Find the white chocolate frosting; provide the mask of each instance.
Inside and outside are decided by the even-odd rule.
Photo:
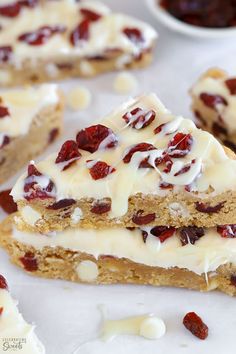
[[[8,109],[10,115],[8,115],[0,119],[0,135],[6,135],[10,137],[15,137],[27,134],[33,119],[37,119],[37,114],[43,109],[48,106],[56,105],[59,101],[59,97],[58,92],[57,85],[53,84],[45,84],[35,88],[31,87],[13,90],[3,91],[0,92],[0,97],[1,99],[0,106],[3,106]]]
[[[12,45],[13,49],[12,63],[19,67],[24,60],[30,61],[33,65],[37,59],[45,59],[49,60],[57,58],[64,58],[70,60],[74,57],[91,57],[103,55],[108,51],[115,49],[119,49],[128,56],[128,62],[130,62],[133,56],[138,56],[142,51],[151,47],[157,36],[156,31],[149,25],[124,14],[112,13],[109,8],[101,2],[95,1],[75,1],[62,0],[58,1],[46,1],[42,4],[31,8],[24,7],[18,16],[10,20],[5,17],[0,17],[3,22],[3,29],[0,33],[0,42],[2,46]],[[103,16],[97,21],[91,22],[89,39],[80,41],[79,45],[73,46],[70,41],[70,34],[85,17],[80,13],[80,9],[87,9]],[[58,26],[58,25],[67,27],[65,31],[54,35],[42,45],[30,45],[17,39],[21,34],[32,32],[44,26]],[[122,32],[125,27],[134,27],[139,29],[142,33],[143,41],[141,46],[128,39],[128,37]]]
[[[212,190],[212,195],[236,189],[236,161],[228,157],[220,143],[209,133],[196,128],[195,124],[190,120],[172,115],[163,105],[153,93],[130,100],[99,123],[112,129],[118,139],[118,145],[111,149],[100,149],[92,153],[80,150],[83,156],[66,170],[62,171],[62,164],[55,164],[57,153],[51,156],[37,165],[37,169],[44,175],[44,185],[48,184],[49,178],[54,182],[56,191],[55,196],[56,200],[70,198],[74,199],[87,198],[102,199],[106,197],[111,198],[112,204],[111,216],[117,217],[127,213],[129,197],[138,193],[165,196],[170,192],[159,187],[161,182],[173,184],[173,191],[183,193],[187,196],[193,194],[203,198]],[[160,166],[156,166],[154,162],[156,158],[162,156],[163,151],[168,149],[168,144],[175,135],[180,132],[186,134],[190,134],[192,138],[192,145],[186,156],[179,158],[172,158],[173,166],[167,174]],[[129,126],[122,118],[124,114],[138,107],[145,112],[152,110],[156,113],[156,118],[150,125],[142,129],[135,129]],[[105,162],[117,170],[103,179],[95,180],[90,176],[87,160],[100,160]],[[144,142],[153,144],[157,149],[146,152],[136,152],[129,163],[123,163],[123,157],[132,146]],[[24,195],[23,191],[25,174],[18,181],[11,192],[15,201],[23,199]],[[148,161],[154,168],[139,168],[140,162],[147,157]],[[160,133],[154,135],[154,128],[166,122]],[[190,169],[184,173],[177,173],[190,164]],[[191,192],[185,192],[185,185],[191,185]],[[110,136],[101,142],[101,146],[105,146]],[[194,159],[195,163],[191,164]]]
[[[0,353],[11,352],[15,349],[9,349],[8,345],[21,345],[22,347],[16,350],[25,354],[45,354],[45,350],[44,347],[35,334],[34,331],[35,326],[29,324],[25,321],[21,315],[18,310],[16,301],[13,300],[8,291],[4,289],[0,289],[0,308],[3,307],[2,315],[1,313],[0,318]],[[14,337],[16,339],[13,341]],[[19,338],[21,340],[16,340]]]
[[[232,135],[236,130],[236,120],[235,116],[236,108],[236,94],[232,95],[224,82],[228,79],[234,79],[226,76],[228,75],[219,75],[219,77],[212,77],[207,75],[207,72],[206,75],[201,77],[192,88],[191,91],[193,98],[198,98],[202,93],[206,93],[212,95],[219,95],[225,99],[228,105],[225,105],[220,103],[216,105],[215,109],[216,120],[219,116],[223,121],[224,126],[229,130]],[[213,114],[215,112],[212,110]]]
[[[103,230],[69,229],[51,235],[47,235],[23,232],[14,228],[12,237],[22,243],[40,250],[46,247],[54,248],[59,246],[69,250],[83,252],[93,255],[97,259],[103,255],[108,255],[120,258],[126,258],[132,261],[146,265],[167,268],[176,267],[185,268],[200,275],[206,273],[214,271],[220,266],[229,263],[236,264],[236,238],[224,238],[220,236],[214,228],[205,230],[205,235],[196,241],[194,245],[190,244],[182,246],[177,232],[171,237],[161,243],[158,238],[150,234],[144,243],[141,230],[137,229],[133,231],[125,229],[107,229]]]

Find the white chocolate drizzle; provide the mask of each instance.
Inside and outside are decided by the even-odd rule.
[[[220,143],[210,134],[197,128],[191,120],[171,115],[154,94],[142,96],[130,101],[98,123],[112,129],[118,140],[117,146],[109,149],[105,148],[112,140],[113,132],[100,143],[99,150],[91,154],[81,150],[82,156],[80,160],[75,162],[71,167],[63,171],[55,164],[56,154],[51,155],[48,159],[37,164],[37,169],[43,174],[47,175],[55,184],[57,192],[56,196],[57,200],[68,198],[76,199],[91,198],[98,200],[110,197],[112,204],[111,217],[119,217],[127,213],[129,197],[140,193],[144,195],[158,195],[163,196],[170,192],[161,189],[160,185],[161,181],[173,185],[173,192],[179,193],[180,191],[189,195],[193,192],[203,199],[212,190],[213,195],[236,189],[236,161],[229,157]],[[156,165],[155,160],[163,155],[164,151],[169,151],[168,145],[175,135],[180,132],[184,134],[190,134],[192,138],[192,144],[186,156],[176,158],[171,156],[173,164],[169,172],[164,170],[162,165]],[[138,107],[145,112],[152,110],[156,113],[156,118],[150,125],[142,129],[135,129],[128,125],[122,116]],[[103,161],[115,168],[116,172],[103,179],[93,180],[90,175],[86,164],[86,160]],[[134,153],[129,163],[124,163],[123,159],[133,146],[143,142],[155,145],[155,150]],[[23,198],[23,180],[25,176],[22,176],[11,191],[15,201]],[[148,157],[148,163],[155,168],[139,168],[141,161]],[[159,134],[154,134],[154,129],[164,123],[164,129]],[[191,192],[185,192],[185,186],[192,184]],[[227,174],[227,179],[223,177]]]

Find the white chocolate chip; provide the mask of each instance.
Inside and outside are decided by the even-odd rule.
[[[86,76],[91,76],[95,74],[94,68],[92,66],[88,61],[82,61],[80,64],[80,69],[82,74]]]
[[[87,260],[80,262],[78,266],[77,267],[77,271],[79,278],[83,281],[88,282],[92,282],[96,280],[98,276],[99,272],[98,269],[97,264],[92,261],[88,260]]]
[[[185,217],[189,217],[189,213],[187,209],[181,204],[176,202],[169,204],[169,210],[171,215],[172,213],[172,216],[176,216],[176,217],[180,216]]]
[[[25,206],[21,211],[21,215],[24,221],[31,226],[34,226],[36,222],[40,219],[41,219],[41,214],[29,206]]]
[[[71,219],[73,224],[77,224],[81,219],[83,215],[82,210],[78,207],[76,207],[73,212],[71,216]]]
[[[133,92],[136,88],[138,84],[136,78],[131,73],[123,72],[117,75],[113,83],[113,87],[116,92],[120,94],[128,94]]]
[[[154,317],[148,317],[145,319],[143,321],[140,326],[140,335],[148,339],[156,339],[160,338],[164,335],[166,331],[166,327],[164,322],[162,319],[152,316]]]
[[[52,63],[50,63],[45,66],[45,70],[47,74],[50,78],[54,78],[58,77],[59,71],[56,65]]]
[[[11,73],[7,71],[1,70],[0,73],[0,83],[3,84],[8,84],[10,81],[11,83],[12,77]]]
[[[73,89],[68,93],[67,98],[67,104],[71,110],[82,110],[86,109],[89,105],[91,101],[91,95],[90,91],[86,88],[81,86],[77,86],[77,87]]]

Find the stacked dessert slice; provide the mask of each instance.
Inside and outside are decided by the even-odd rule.
[[[19,208],[19,212],[5,220],[1,228],[1,243],[8,251],[13,262],[29,271],[41,276],[99,283],[132,283],[179,286],[201,290],[219,289],[231,295],[236,295],[236,225],[235,205],[236,191],[236,163],[233,153],[225,148],[210,134],[197,128],[191,120],[172,115],[153,94],[130,100],[104,119],[91,126],[79,131],[75,140],[66,141],[58,152],[39,164],[30,163],[27,171],[18,181],[11,192]]]
[[[203,74],[192,88],[190,92],[192,99],[192,109],[195,114],[198,126],[207,130],[220,139],[222,143],[230,148],[236,153],[236,77],[230,77],[224,70],[213,68]]]
[[[5,91],[0,93],[0,183],[2,183],[14,174],[30,160],[43,151],[49,144],[53,142],[60,133],[62,128],[63,102],[63,98],[56,85],[52,84],[47,84],[34,88],[30,87],[11,91]]]
[[[26,322],[21,315],[18,310],[16,301],[13,300],[8,290],[8,286],[6,281],[4,277],[0,274],[0,351],[1,353],[17,351],[21,351],[25,354],[45,354],[45,350],[42,344],[36,336],[34,332],[34,327]]]
[[[76,76],[93,76],[102,72],[127,68],[143,67],[150,63],[152,56],[152,52],[157,35],[156,31],[149,25],[141,21],[120,13],[113,13],[101,1],[90,1],[62,0],[58,1],[36,0],[14,1],[9,0],[9,5],[6,0],[0,7],[0,18],[1,22],[0,41],[0,85],[16,85],[24,83],[33,83]]]

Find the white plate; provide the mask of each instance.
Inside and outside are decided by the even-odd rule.
[[[211,29],[200,27],[195,26],[187,24],[177,19],[166,11],[159,5],[161,0],[146,0],[148,6],[151,11],[157,20],[172,30],[190,36],[203,38],[207,39],[216,39],[236,36],[236,28]]]
[[[183,354],[235,354],[236,300],[218,292],[206,294],[185,290],[166,288],[154,288],[146,286],[89,286],[60,281],[41,279],[27,275],[21,270],[9,263],[6,253],[0,249],[0,273],[6,275],[13,296],[19,300],[20,309],[29,322],[35,322],[37,326],[36,332],[47,349],[47,354],[71,354],[79,346],[78,354]],[[160,31],[160,37],[156,50],[154,63],[146,69],[134,72],[140,84],[134,94],[153,91],[157,93],[166,105],[175,113],[190,117],[189,100],[187,92],[190,86],[203,71],[212,66],[223,66],[223,68],[235,73],[236,67],[235,61],[236,50],[231,41],[225,41],[219,46],[217,42],[191,41],[183,36],[176,36],[171,32],[162,27]],[[59,148],[62,142],[68,138],[74,138],[77,131],[105,114],[125,100],[128,96],[117,96],[112,89],[112,83],[116,75],[111,73],[89,80],[69,80],[59,85],[66,92],[73,86],[80,84],[84,85],[91,90],[93,97],[91,106],[86,111],[77,113],[67,111],[65,116],[66,126],[63,139],[52,146],[40,159]],[[99,334],[101,318],[100,313],[96,307],[104,303],[109,312],[109,317],[116,319],[132,315],[152,312],[162,317],[167,326],[167,333],[162,339],[154,341],[128,336],[122,336],[109,343],[94,340]],[[200,314],[209,326],[209,338],[205,341],[201,341],[192,336],[182,325],[182,319],[187,311],[195,311]],[[130,0],[123,1],[105,0],[108,5],[120,11],[125,11],[147,21],[157,27],[155,19],[151,16],[144,1]],[[2,190],[13,185],[15,177],[9,184],[1,187]],[[21,350],[13,354],[25,354]]]

